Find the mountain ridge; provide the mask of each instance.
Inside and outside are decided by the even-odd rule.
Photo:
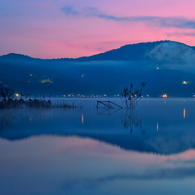
[[[151,49],[152,49],[159,44],[164,43],[174,43],[179,44],[183,46],[188,46],[186,47],[193,49],[195,52],[195,46],[190,46],[180,42],[168,40],[159,40],[161,41],[147,42],[143,42],[132,44],[127,44],[115,49],[109,50],[105,52],[100,53],[89,56],[84,56],[76,58],[57,58],[49,59],[35,58],[28,55],[15,53],[10,53],[0,56],[0,60],[7,60],[8,58],[14,60],[20,60],[24,59],[35,60],[56,60],[75,61],[73,60],[82,61],[88,61],[93,60],[91,61],[102,60],[136,60],[141,58],[145,54],[146,50]],[[124,53],[125,49],[127,51]],[[132,53],[127,53],[130,52]]]
[[[113,96],[122,92],[123,88],[133,82],[135,88],[139,88],[141,82],[148,82],[143,92],[146,97],[147,93],[151,97],[158,97],[165,93],[170,97],[193,97],[195,94],[195,48],[178,42],[168,41],[158,41],[156,42],[143,43],[126,45],[114,50],[92,56],[73,59],[49,59],[45,60],[24,55],[11,53],[0,57],[0,83],[8,86],[12,88],[18,93],[31,93],[35,94],[40,93],[44,93],[56,95],[63,95],[75,94],[75,96],[80,94],[89,96],[93,94],[102,96],[105,94],[109,96]]]

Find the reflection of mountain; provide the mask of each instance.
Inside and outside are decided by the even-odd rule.
[[[195,81],[195,69],[194,65],[195,59],[195,50],[194,48],[181,43],[168,41],[158,41],[160,42],[146,43],[142,43],[124,46],[120,48],[96,55],[88,57],[83,57],[76,59],[59,59],[47,60],[37,59],[17,54],[11,54],[0,57],[0,82],[14,88],[16,92],[30,92],[34,94],[39,93],[50,93],[54,95],[80,94],[87,95],[94,94],[101,95],[105,94],[113,96],[120,93],[124,87],[130,83],[139,84],[144,81],[147,83],[144,93],[156,97],[163,93],[166,93],[171,96],[186,97],[191,97],[194,95]],[[186,85],[182,84],[184,81],[188,81]]]
[[[0,133],[0,137],[5,139],[14,141],[15,140],[26,138],[33,136],[45,135],[60,136],[75,136],[86,137],[122,147],[123,149],[144,152],[163,154],[170,154],[179,153],[194,148],[195,144],[194,119],[189,117],[188,113],[193,112],[194,108],[193,103],[186,107],[186,117],[183,121],[182,110],[179,114],[181,106],[178,102],[178,105],[174,107],[170,107],[171,110],[166,110],[163,103],[163,106],[152,108],[146,105],[139,113],[139,119],[128,113],[124,110],[119,111],[111,115],[97,115],[96,109],[73,110],[53,109],[42,109],[12,110],[13,109],[7,110],[7,115],[5,116],[9,118],[4,124],[2,123],[4,115],[3,110],[0,114],[1,127],[3,127],[7,124],[6,128],[2,129]],[[138,129],[134,128],[132,135],[129,130],[125,131],[120,121],[129,120],[130,117],[130,122],[139,120],[141,117],[143,127],[146,132],[144,136],[141,133],[142,127],[138,124]],[[156,130],[156,122],[159,121],[159,131]],[[13,126],[9,126],[9,120]],[[173,117],[170,121],[170,116]],[[159,113],[159,109],[162,111]],[[15,114],[9,114],[9,112]]]

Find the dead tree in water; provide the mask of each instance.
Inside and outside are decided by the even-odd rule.
[[[145,88],[146,83],[144,82],[142,82],[141,85],[141,89],[139,90],[135,89],[134,93],[133,90],[133,84],[130,84],[130,88],[128,89],[127,87],[123,89],[123,92],[121,94],[121,98],[122,100],[125,104],[127,108],[135,108],[140,100],[141,100],[142,96],[142,91],[144,86]]]

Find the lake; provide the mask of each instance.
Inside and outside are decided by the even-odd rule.
[[[83,106],[80,108],[68,109],[54,108],[50,109],[26,108],[17,108],[0,110],[0,191],[2,195],[41,195],[45,194],[50,195],[78,195],[123,194],[143,195],[180,194],[194,194],[195,186],[195,99],[185,98],[169,98],[161,99],[145,98],[138,105],[136,109],[107,109],[102,106],[96,108],[96,98],[90,98],[78,99],[68,98],[63,101],[77,104]],[[122,104],[119,98],[110,98],[110,100],[118,104]],[[61,99],[56,99],[52,101],[62,101]],[[99,100],[109,100],[103,98]]]

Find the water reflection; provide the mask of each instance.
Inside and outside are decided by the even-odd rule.
[[[185,120],[186,114],[185,108],[184,107],[183,112],[183,117]]]
[[[14,121],[16,117],[15,117],[13,113],[4,112],[0,114],[0,133],[3,129],[7,129],[6,128],[14,125]]]
[[[28,140],[24,140],[13,143],[0,139],[0,146],[4,149],[0,151],[1,156],[0,167],[0,184],[1,194],[15,195],[36,194],[48,194],[52,195],[59,194],[72,194],[70,195],[84,194],[88,195],[93,194],[121,194],[121,186],[123,187],[122,194],[127,194],[131,191],[132,194],[139,194],[154,195],[158,192],[159,195],[168,194],[187,194],[194,194],[195,160],[195,149],[179,154],[167,156],[128,151],[112,145],[102,142],[86,138],[74,137],[63,137],[41,136],[39,137],[34,137]]]
[[[82,124],[84,124],[84,115],[82,113],[81,120]]]
[[[179,153],[194,148],[195,144],[195,133],[194,129],[195,125],[194,117],[195,104],[185,101],[185,108],[183,101],[174,103],[167,103],[165,107],[164,101],[160,102],[153,102],[147,103],[146,101],[140,103],[136,110],[101,109],[97,110],[92,104],[81,109],[17,109],[1,110],[0,115],[0,137],[5,139],[14,141],[35,136],[47,135],[58,136],[77,136],[96,140],[120,147],[126,150],[131,150],[135,151],[167,155]],[[188,117],[186,117],[186,110],[188,110]],[[159,123],[160,125],[160,132],[159,129]]]
[[[142,121],[141,119],[136,112],[136,110],[134,109],[126,109],[125,114],[121,121],[121,124],[122,122],[124,128],[127,130],[129,130],[132,135],[134,129],[139,129],[141,130],[141,134],[143,135],[147,134],[146,133],[142,126]]]

